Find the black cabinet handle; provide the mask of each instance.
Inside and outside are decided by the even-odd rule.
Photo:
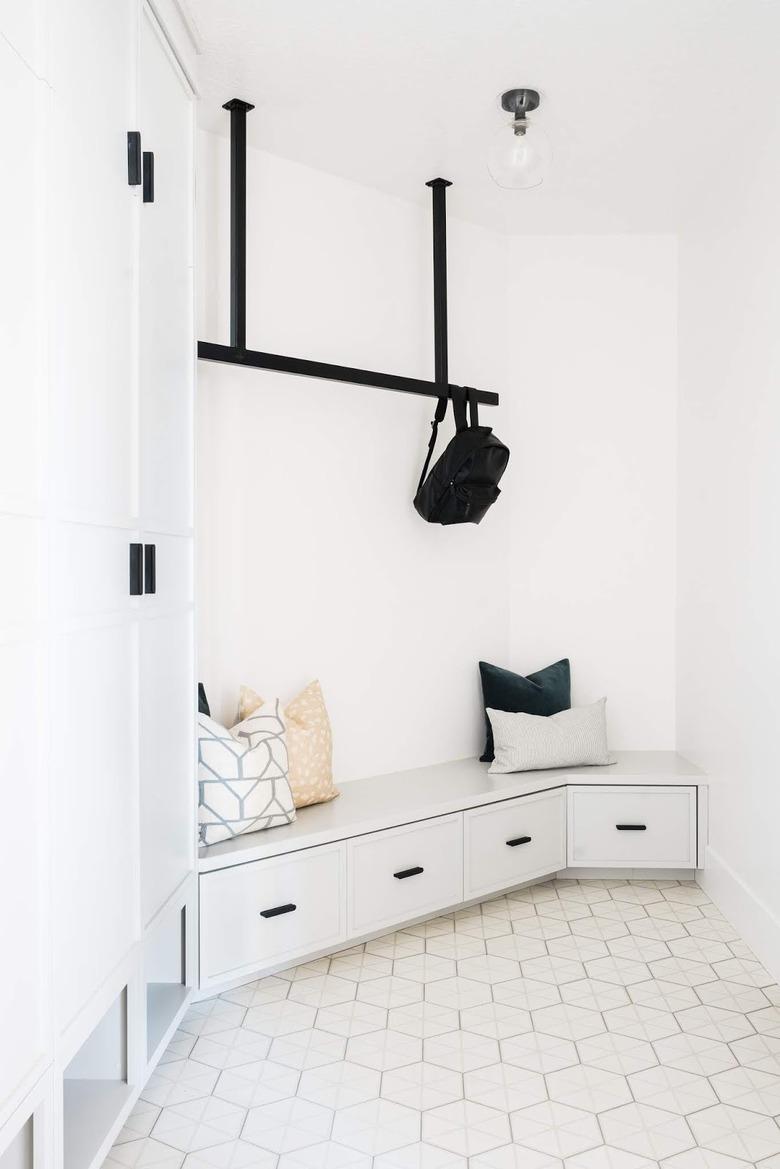
[[[156,544],[146,544],[144,548],[144,593],[149,594],[156,594]]]
[[[646,824],[616,824],[615,828],[619,831],[646,831]]]
[[[506,841],[506,845],[510,847],[514,847],[525,844],[530,843],[532,839],[530,836],[521,836],[523,837],[514,838]]]
[[[418,875],[422,874],[424,871],[423,867],[418,866],[409,869],[400,871],[393,874],[395,878],[401,880]]]
[[[129,592],[131,596],[138,596],[143,594],[143,569],[142,552],[143,546],[139,543],[130,543],[129,548]]]
[[[260,912],[260,916],[266,919],[293,912],[298,907],[294,904],[290,903]]]
[[[141,140],[141,136],[139,131],[127,131],[127,138],[128,168],[128,184],[132,186],[140,185],[142,181]]]
[[[154,156],[153,152],[144,151],[142,155],[143,163],[143,203],[154,203]]]

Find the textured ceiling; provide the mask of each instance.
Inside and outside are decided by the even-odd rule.
[[[675,230],[700,197],[726,141],[737,142],[756,57],[768,60],[780,31],[780,5],[774,0],[187,0],[203,41],[200,122],[205,129],[227,133],[223,102],[236,95],[256,104],[247,124],[250,144],[406,198],[427,199],[424,181],[440,173],[454,181],[449,203],[453,213],[507,232],[606,232]],[[501,192],[491,181],[484,166],[490,138],[502,122],[497,99],[502,90],[518,84],[539,88],[544,98],[538,115],[553,142],[554,160],[549,180],[540,188],[524,192]]]

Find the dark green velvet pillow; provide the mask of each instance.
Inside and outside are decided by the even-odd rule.
[[[549,716],[570,708],[570,664],[568,659],[563,659],[535,673],[524,676],[485,662],[479,662],[485,712],[488,708],[514,713],[522,713],[541,716]],[[486,712],[486,742],[481,761],[490,763],[494,758],[494,748],[492,728]]]

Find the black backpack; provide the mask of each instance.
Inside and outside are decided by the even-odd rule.
[[[451,391],[456,427],[456,433],[426,479],[428,468],[436,442],[438,427],[446,412],[447,398],[440,398],[432,424],[432,434],[414,502],[417,512],[428,522],[449,525],[463,523],[479,523],[500,494],[498,484],[506,468],[510,451],[492,432],[490,426],[479,426],[476,391],[453,387]],[[470,424],[466,420],[466,400],[468,396]]]

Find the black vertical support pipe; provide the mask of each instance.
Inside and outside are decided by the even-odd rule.
[[[435,383],[449,387],[448,362],[447,285],[446,226],[446,188],[453,184],[446,179],[436,178],[425,183],[432,191],[433,231],[434,320]],[[443,399],[445,408],[449,390]]]
[[[231,142],[230,220],[231,226],[230,297],[230,346],[243,352],[246,350],[246,192],[247,188],[246,171],[246,114],[255,107],[242,99],[232,99],[222,107],[230,112]]]

